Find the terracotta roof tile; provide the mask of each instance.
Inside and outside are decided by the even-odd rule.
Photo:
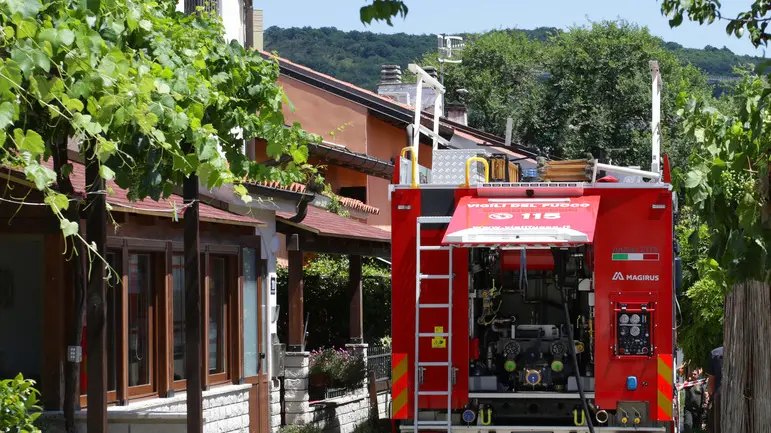
[[[284,190],[292,192],[300,193],[304,193],[306,189],[305,185],[297,183],[293,183],[287,186],[282,184],[277,181],[265,181],[263,182],[254,182],[254,184],[271,188]]]
[[[340,201],[342,205],[348,208],[367,213],[377,215],[381,212],[379,209],[375,207],[367,205],[359,200],[340,196]],[[254,184],[271,188],[289,191],[291,192],[302,193],[306,192],[306,186],[298,183],[294,183],[288,186],[287,187],[276,181],[271,182],[254,182]]]
[[[348,208],[356,210],[375,215],[379,215],[380,211],[378,208],[368,205],[364,203],[359,200],[340,196],[339,198],[342,205]]]
[[[155,201],[148,199],[135,202],[130,201],[127,196],[127,191],[121,188],[112,180],[106,184],[113,190],[113,194],[107,196],[107,202],[112,206],[114,211],[120,211],[130,213],[156,214],[170,217],[174,217],[173,207],[179,208],[183,206],[183,197],[173,194],[165,201]],[[240,225],[248,225],[252,226],[265,225],[265,223],[252,217],[233,213],[201,202],[199,206],[201,220],[210,222],[233,223]],[[85,190],[85,165],[71,161],[73,168],[70,178],[75,190],[81,192]],[[53,162],[50,158],[44,165],[53,168]],[[184,208],[177,216],[182,217],[184,213]]]
[[[313,206],[309,206],[307,210],[307,215],[298,225],[317,232],[323,236],[327,236],[354,239],[360,239],[390,242],[390,233],[370,225],[317,208]],[[294,216],[293,214],[284,212],[277,212],[276,215],[280,218],[285,220]]]

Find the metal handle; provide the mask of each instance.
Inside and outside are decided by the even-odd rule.
[[[469,188],[470,184],[470,169],[471,163],[475,161],[480,162],[483,164],[485,171],[485,182],[489,184],[489,164],[487,160],[481,157],[471,157],[466,161],[465,182],[464,186]]]
[[[410,152],[411,170],[411,177],[410,175],[411,183],[411,188],[417,188],[417,184],[415,181],[416,178],[414,174],[417,169],[417,161],[414,150],[412,146],[404,147],[400,152],[400,157],[404,159],[406,152]]]

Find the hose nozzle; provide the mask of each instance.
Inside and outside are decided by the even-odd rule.
[[[596,412],[596,416],[595,417],[598,423],[603,424],[607,423],[609,418],[608,412],[604,410],[600,410]]]

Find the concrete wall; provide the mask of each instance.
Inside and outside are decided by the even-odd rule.
[[[184,392],[169,398],[157,398],[135,402],[125,406],[116,406],[108,408],[108,433],[186,433],[186,396]],[[230,385],[214,387],[203,393],[203,403],[204,433],[248,433],[250,424],[249,409],[249,392],[251,385]],[[43,432],[64,433],[64,422],[61,413],[44,413],[39,424]],[[77,412],[78,433],[86,433],[86,412]]]

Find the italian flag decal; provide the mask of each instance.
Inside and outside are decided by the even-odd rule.
[[[659,253],[612,253],[612,261],[659,261]]]

